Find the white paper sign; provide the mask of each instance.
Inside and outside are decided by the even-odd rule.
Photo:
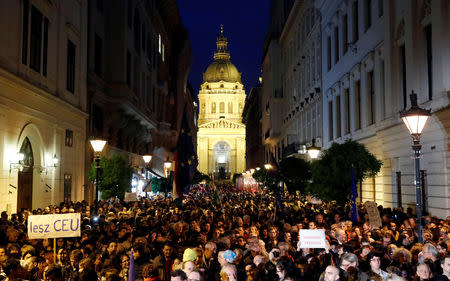
[[[131,193],[125,192],[125,194],[124,201],[127,202],[132,202],[137,201],[137,197],[136,193]]]
[[[38,215],[33,215],[28,217],[28,235],[29,239],[57,238],[62,237],[76,237],[81,236],[80,224],[81,222],[81,213],[70,213],[68,214],[60,214]]]
[[[300,229],[299,231],[299,235],[300,247],[298,248],[325,248],[326,246],[325,237],[325,233],[324,229]]]

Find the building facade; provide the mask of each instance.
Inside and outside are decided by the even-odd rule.
[[[263,96],[262,109],[263,113],[262,129],[264,133],[263,140],[266,149],[265,160],[269,160],[272,153],[277,161],[284,157],[306,157],[305,152],[306,147],[312,144],[313,138],[319,145],[322,137],[322,108],[321,71],[321,42],[320,13],[314,5],[314,1],[272,1],[271,14],[271,22],[264,47],[263,70]]]
[[[383,161],[381,172],[374,178],[367,179],[360,187],[359,193],[361,202],[372,200],[386,207],[415,208],[416,201],[414,181],[415,175],[410,136],[399,117],[399,112],[410,107],[409,94],[413,91],[417,93],[420,107],[432,109],[432,115],[425,127],[421,139],[422,147],[421,172],[425,208],[430,214],[442,217],[450,215],[450,196],[448,188],[449,136],[449,101],[448,97],[450,86],[450,51],[449,21],[450,3],[446,1],[387,1],[381,0],[329,1],[315,1],[322,14],[322,74],[324,95],[323,100],[323,148],[328,148],[332,142],[342,142],[349,138],[362,143],[379,159]]]
[[[198,95],[199,103],[199,112],[197,142],[197,152],[199,160],[198,170],[204,173],[209,174],[213,173],[217,177],[222,177],[229,178],[235,173],[241,173],[245,168],[245,153],[246,149],[245,136],[245,126],[242,122],[242,114],[245,103],[245,91],[241,79],[241,74],[234,65],[230,62],[230,55],[227,49],[227,40],[223,33],[223,28],[221,28],[220,35],[217,40],[217,49],[214,55],[214,61],[203,74],[203,81]]]
[[[87,13],[88,1],[62,1],[25,0],[21,1],[1,1],[0,7],[0,92],[0,210],[15,213],[23,208],[34,209],[67,200],[80,201],[84,199],[85,158],[87,107],[86,101],[87,23]]]
[[[261,95],[262,89],[260,85],[255,87],[251,88],[246,101],[242,115],[242,120],[246,127],[246,150],[245,154],[246,164],[246,170],[252,169],[256,169],[258,167],[263,167],[265,163],[264,160],[264,147],[261,142],[262,138],[261,120],[262,116],[261,105]]]
[[[105,2],[101,1],[89,1],[89,38],[88,91],[88,103],[90,116],[87,136],[100,137],[108,140],[104,155],[120,154],[135,168],[132,191],[140,193],[143,187],[142,180],[151,176],[166,176],[167,172],[164,162],[173,160],[173,152],[176,146],[182,115],[185,109],[194,128],[195,111],[192,94],[187,84],[187,78],[192,60],[192,55],[188,35],[182,24],[176,1],[140,0],[117,0]],[[86,147],[87,167],[93,158],[92,149]],[[153,156],[150,164],[146,165],[141,157],[147,153]]]

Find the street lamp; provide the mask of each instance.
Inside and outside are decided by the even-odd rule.
[[[272,166],[273,165],[266,163],[268,164],[264,164],[264,167],[266,170],[270,170]]]
[[[90,140],[90,143],[94,151],[94,157],[96,165],[95,167],[96,169],[95,191],[95,204],[97,204],[98,200],[98,186],[99,178],[100,160],[100,156],[103,149],[107,141],[97,138],[95,139]]]
[[[147,169],[148,165],[150,162],[152,158],[152,155],[147,154],[142,156],[145,163],[145,180],[149,179],[147,177]],[[144,189],[146,193],[147,194],[148,194],[146,189],[148,184],[146,181],[146,187]]]
[[[422,209],[422,187],[420,177],[420,152],[421,148],[420,139],[422,131],[428,119],[431,115],[431,110],[428,110],[420,108],[417,103],[417,96],[413,90],[410,96],[411,104],[411,108],[407,110],[400,112],[400,116],[402,120],[408,129],[411,135],[413,143],[411,148],[414,150],[415,168],[415,173],[416,199],[416,203],[418,223],[418,242],[423,243]]]
[[[167,159],[164,163],[165,170],[166,174],[166,178],[167,178],[169,169],[171,168],[172,164],[172,162],[168,160]]]
[[[312,141],[312,145],[307,149],[308,154],[312,160],[317,159],[320,152],[321,151],[320,148],[315,145],[315,140],[313,137]]]

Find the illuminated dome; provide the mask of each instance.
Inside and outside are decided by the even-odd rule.
[[[233,82],[231,83],[237,82],[241,83],[241,74],[234,65],[230,62],[230,55],[227,50],[227,40],[223,33],[223,27],[221,26],[220,36],[217,40],[217,49],[214,55],[214,61],[207,69],[203,74],[203,82],[220,82],[218,81]]]

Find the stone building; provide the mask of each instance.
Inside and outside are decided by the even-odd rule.
[[[372,200],[386,207],[415,207],[416,199],[414,182],[415,174],[410,134],[399,118],[399,112],[410,107],[409,94],[413,91],[417,93],[420,107],[432,109],[432,115],[425,127],[421,139],[422,147],[421,172],[425,209],[433,215],[444,217],[450,214],[450,196],[448,188],[449,136],[449,106],[450,70],[450,21],[448,17],[450,10],[450,3],[444,0],[402,1],[368,0],[346,1],[330,1],[315,1],[322,14],[322,49],[323,113],[323,144],[326,149],[333,142],[342,142],[351,139],[361,142],[379,159],[383,161],[382,170],[376,177],[366,180],[359,189],[360,201]]]
[[[221,27],[220,35],[217,40],[217,49],[214,55],[214,61],[203,74],[203,82],[198,96],[199,102],[199,112],[197,142],[197,152],[199,160],[198,171],[209,174],[214,173],[216,177],[222,176],[228,178],[235,173],[241,173],[245,168],[245,126],[242,122],[242,114],[245,103],[245,91],[241,79],[241,74],[234,65],[230,62],[230,55],[227,49],[227,40]]]
[[[246,150],[245,154],[246,166],[246,170],[252,169],[256,169],[258,167],[263,167],[265,163],[264,160],[264,147],[261,142],[262,138],[261,121],[262,116],[261,105],[261,86],[256,86],[251,88],[246,101],[242,115],[242,120],[246,127]]]
[[[87,26],[88,22],[87,14],[88,0],[57,0],[53,1],[37,0],[25,0],[21,1],[0,1],[0,174],[0,210],[15,213],[23,208],[36,208],[58,203],[64,200],[75,200],[80,201],[84,199],[85,156],[87,108],[86,99]]]

